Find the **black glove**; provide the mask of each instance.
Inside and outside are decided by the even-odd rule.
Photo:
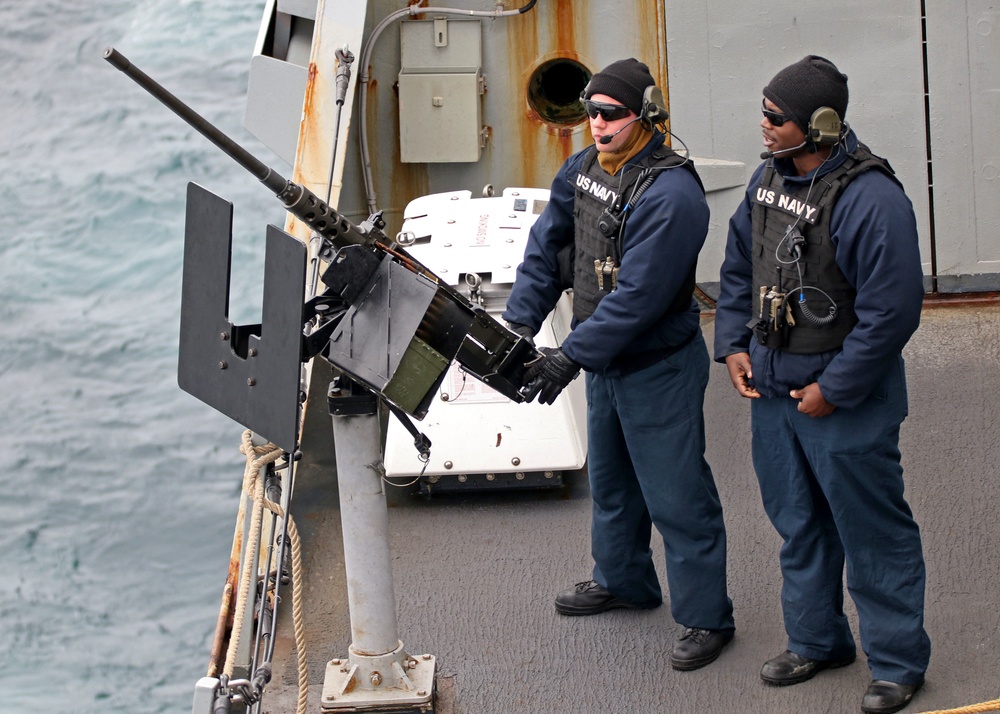
[[[582,367],[571,359],[559,348],[540,347],[541,356],[532,362],[528,363],[524,378],[525,387],[523,391],[526,401],[530,402],[539,394],[539,404],[552,404],[561,391],[577,376]]]
[[[506,325],[508,329],[526,339],[531,346],[534,347],[534,343],[533,338],[535,334],[534,330],[527,326],[519,323],[507,322]]]

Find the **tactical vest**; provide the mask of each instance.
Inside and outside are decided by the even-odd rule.
[[[805,184],[788,193],[784,187],[783,176],[775,170],[773,159],[769,160],[753,197],[752,216],[754,316],[749,324],[760,344],[798,354],[814,354],[839,347],[858,321],[854,308],[856,291],[836,264],[836,249],[830,238],[830,222],[833,206],[840,193],[855,177],[868,170],[880,170],[898,183],[888,162],[876,156],[862,143],[839,167],[816,179],[812,186]]]
[[[622,256],[619,241],[622,231],[618,231],[610,238],[604,235],[598,226],[607,209],[619,215],[646,169],[662,169],[682,166],[694,176],[704,193],[704,188],[693,164],[668,148],[662,146],[634,165],[629,166],[619,189],[619,179],[605,171],[599,164],[597,147],[592,147],[576,176],[570,178],[575,190],[574,214],[575,234],[573,261],[573,312],[576,319],[582,322],[592,315],[601,299],[612,290],[609,279],[601,288],[594,261],[604,263],[609,257],[615,267],[620,265]],[[695,266],[692,266],[684,284],[672,301],[667,314],[688,311],[695,284]],[[651,175],[654,179],[661,173],[655,170]]]

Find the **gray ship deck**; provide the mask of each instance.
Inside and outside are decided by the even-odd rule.
[[[440,699],[437,711],[447,714],[638,712],[758,713],[856,712],[869,675],[862,655],[851,667],[822,673],[810,682],[787,688],[766,687],[757,676],[762,662],[785,648],[779,601],[778,539],[763,513],[749,456],[749,404],[735,393],[722,366],[714,365],[706,403],[708,454],[724,504],[729,540],[729,577],[737,624],[736,639],[713,665],[690,673],[670,669],[667,656],[677,629],[667,606],[651,611],[617,611],[586,619],[557,616],[551,601],[557,591],[589,577],[589,497],[585,474],[571,474],[563,488],[553,492],[471,493],[426,499],[401,493],[390,493],[390,520],[400,636],[411,654],[430,652],[438,657]],[[994,511],[1000,503],[1000,399],[1000,306],[996,302],[925,308],[921,328],[906,349],[911,413],[903,427],[902,446],[909,501],[922,528],[928,573],[926,623],[934,646],[926,687],[905,711],[918,712],[963,706],[1000,697],[1000,552],[994,548],[1000,528]],[[346,655],[350,634],[332,453],[313,447],[300,471],[293,511],[305,544],[305,583],[312,712],[318,712],[326,660]],[[288,607],[276,651],[281,658],[263,710],[293,713],[297,686]],[[312,407],[303,443],[329,444],[329,417]],[[313,387],[324,392],[328,375],[323,369],[314,374]],[[662,543],[653,543],[663,581]],[[710,345],[713,321],[703,319]],[[856,631],[856,617],[848,597],[848,607]]]

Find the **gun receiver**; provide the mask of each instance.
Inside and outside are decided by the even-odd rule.
[[[306,361],[317,354],[409,415],[423,418],[453,359],[466,371],[517,403],[525,400],[520,390],[525,364],[538,354],[528,341],[511,331],[447,284],[384,234],[381,213],[374,214],[358,227],[306,188],[282,177],[144,73],[114,48],[106,48],[103,57],[246,169],[280,199],[285,208],[324,239],[319,255],[330,264],[322,277],[326,290],[303,305],[304,291],[296,306],[285,305],[282,316],[301,315],[299,360]],[[185,294],[182,298],[182,322],[186,314],[203,323],[188,332],[206,335],[235,332],[254,338],[254,349],[219,355],[219,346],[191,348],[195,356],[185,361],[183,339],[180,369],[191,379],[180,379],[182,388],[252,429],[255,411],[273,410],[273,404],[247,407],[246,383],[262,392],[260,375],[248,378],[235,367],[245,352],[261,362],[268,324],[237,328],[225,321],[225,303],[218,307],[224,318],[211,323],[202,314],[217,306],[185,310],[183,305],[188,295],[188,268],[185,264]],[[220,200],[201,189],[189,190],[187,243],[211,241],[228,251],[230,238],[219,219]],[[219,375],[235,377],[230,393],[220,395]],[[219,276],[192,273],[191,282],[217,280]],[[283,364],[273,370],[287,376],[290,368]],[[227,265],[224,254],[214,265]],[[269,276],[265,270],[265,304]],[[220,374],[217,364],[228,365]]]

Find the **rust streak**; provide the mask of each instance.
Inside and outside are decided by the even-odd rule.
[[[307,141],[299,145],[296,158],[296,166],[299,167],[305,163],[305,158],[311,155],[309,144],[315,140],[313,136],[314,132],[309,132],[309,127],[316,124],[318,120],[314,113],[318,111],[315,105],[315,98],[318,74],[318,69],[314,62],[309,64],[308,71],[308,76],[304,99],[303,112],[300,124],[299,137],[305,137]],[[295,180],[300,183],[304,183],[301,170],[297,168]]]
[[[926,308],[963,307],[977,305],[990,305],[1000,303],[1000,292],[992,291],[990,292],[950,293],[929,293],[925,295],[923,305]]]
[[[507,57],[525,58],[524,64],[514,65],[522,68],[520,72],[510,69],[508,76],[509,85],[506,95],[515,99],[520,110],[516,130],[516,139],[518,146],[514,147],[513,155],[522,157],[523,174],[519,182],[529,186],[534,184],[536,153],[533,149],[533,141],[536,134],[538,118],[528,104],[526,90],[531,67],[539,53],[538,30],[539,15],[537,10],[523,15],[507,25]]]
[[[420,7],[427,7],[428,5],[427,0],[407,0],[407,7],[411,7],[415,6]],[[422,12],[413,16],[413,18],[418,20],[425,19],[425,16]]]
[[[555,4],[555,9],[556,19],[554,24],[555,32],[554,45],[556,49],[564,51],[571,51],[575,50],[576,44],[576,27],[572,7],[572,0],[558,0]]]
[[[666,108],[669,112],[669,80],[664,9],[662,2],[640,2],[635,5],[637,14],[638,40],[639,55],[636,56],[649,65],[657,85],[661,89],[666,104]],[[671,137],[667,136],[668,146]],[[669,128],[669,119],[666,126]]]
[[[517,98],[522,110],[516,128],[517,152],[522,158],[522,185],[547,186],[561,163],[574,152],[574,139],[579,129],[575,126],[556,126],[543,120],[527,101],[528,86],[533,72],[544,62],[558,58],[572,59],[583,63],[577,48],[582,35],[586,35],[581,24],[583,13],[573,13],[573,0],[556,0],[552,3],[538,4],[531,13],[527,13],[509,24],[507,38],[508,56],[527,58],[520,72],[511,72],[508,78],[509,84],[508,95]]]
[[[228,642],[232,616],[232,595],[235,589],[236,577],[231,572],[224,587],[210,654],[209,665],[206,676],[215,677],[219,672],[223,663],[224,653]]]

